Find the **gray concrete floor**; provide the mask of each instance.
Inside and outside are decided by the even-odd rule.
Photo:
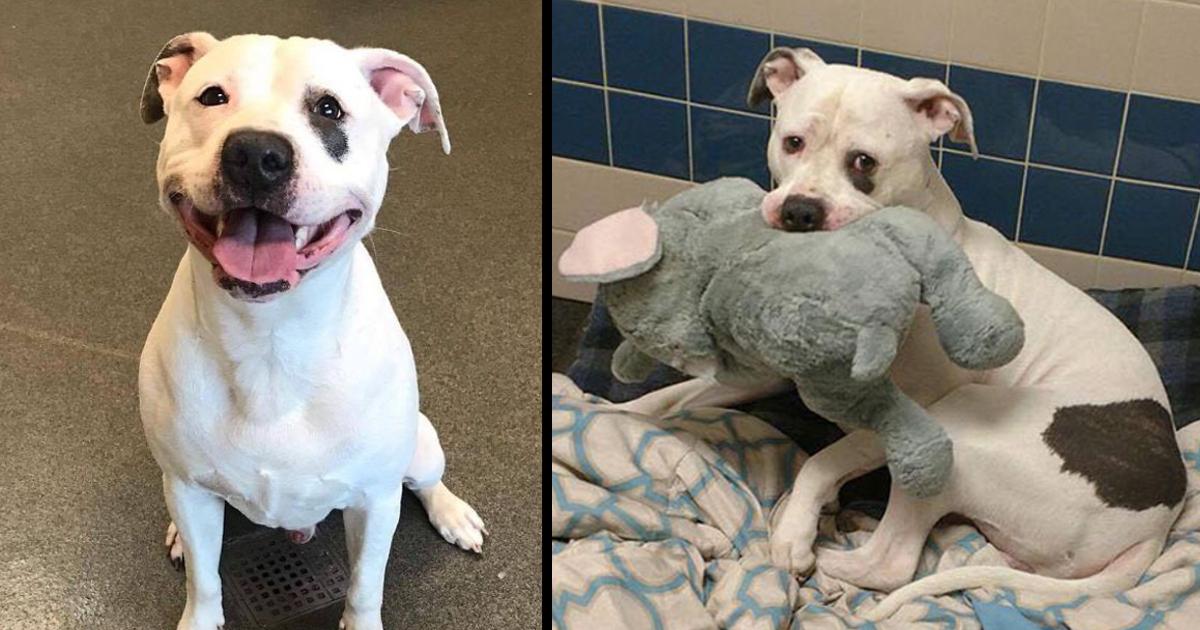
[[[392,148],[392,187],[371,246],[386,287],[413,345],[420,375],[423,408],[438,427],[449,461],[446,480],[479,510],[493,534],[481,559],[443,543],[409,496],[389,564],[383,614],[389,628],[526,628],[539,626],[541,578],[541,259],[541,5],[531,1],[354,2],[290,1],[175,3],[122,0],[110,3],[6,3],[0,17],[0,332],[0,628],[68,628],[113,629],[174,627],[184,602],[184,576],[171,568],[161,546],[166,519],[157,468],[145,445],[136,406],[136,358],[184,247],[183,238],[155,205],[154,160],[163,125],[145,126],[138,120],[138,98],[150,62],[167,38],[197,28],[222,36],[247,32],[324,36],[346,44],[394,47],[424,63],[438,85],[455,152],[443,157],[434,135],[401,135]],[[327,613],[294,627],[336,627],[336,614]],[[230,536],[252,528],[231,515]],[[338,536],[340,528],[327,520],[324,535]],[[233,619],[228,630],[248,627]]]

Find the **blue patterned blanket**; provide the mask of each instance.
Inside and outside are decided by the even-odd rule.
[[[626,400],[681,378],[663,367],[646,382],[628,386],[613,382],[607,366],[618,337],[601,305],[594,309],[576,364],[552,383],[552,610],[554,626],[560,630],[602,628],[1040,628],[1200,628],[1200,423],[1190,424],[1200,416],[1200,287],[1174,287],[1160,290],[1092,293],[1138,335],[1159,365],[1170,396],[1190,477],[1186,505],[1164,552],[1137,587],[1114,597],[1060,600],[986,589],[919,599],[878,625],[865,622],[858,615],[881,597],[816,572],[802,583],[770,565],[766,544],[772,516],[808,454],[837,438],[838,431],[787,397],[757,403],[746,410],[698,409],[658,419],[615,410],[608,401]],[[998,552],[974,528],[962,524],[938,526],[928,539],[917,577],[963,564],[1001,564]],[[869,512],[849,508],[822,518],[820,544],[853,548],[865,542],[876,522]]]

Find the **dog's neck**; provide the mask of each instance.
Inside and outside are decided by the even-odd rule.
[[[963,212],[961,206],[930,156],[927,161],[924,171],[926,182],[922,196],[923,198],[918,208],[924,211],[940,225],[960,243],[962,238],[962,231],[965,226]]]
[[[347,244],[346,251],[322,263],[320,267],[307,274],[297,286],[271,300],[263,302],[249,302],[236,299],[214,282],[211,265],[198,250],[189,245],[192,291],[195,300],[196,318],[200,329],[211,333],[231,348],[246,341],[267,339],[274,335],[285,335],[297,341],[316,339],[338,324],[350,302],[347,298],[353,271],[355,245]]]

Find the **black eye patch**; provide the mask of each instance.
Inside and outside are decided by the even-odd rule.
[[[872,178],[875,168],[874,159],[859,152],[851,152],[847,157],[845,163],[845,170],[850,181],[856,190],[866,195],[870,195],[876,187]],[[870,163],[863,164],[864,157]]]
[[[310,125],[322,143],[326,151],[334,160],[341,162],[348,151],[348,139],[343,127],[345,116],[339,104],[334,96],[326,92],[309,90],[304,100],[304,108]],[[336,110],[337,116],[329,115]]]

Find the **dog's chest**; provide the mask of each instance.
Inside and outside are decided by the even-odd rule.
[[[365,352],[351,342],[343,344],[347,353],[331,352],[322,360],[293,356],[242,356],[233,363],[200,339],[184,337],[173,340],[175,362],[168,370],[150,369],[143,383],[143,418],[152,449],[163,470],[188,480],[222,497],[255,522],[269,526],[300,528],[319,522],[329,511],[398,493],[414,451],[417,416],[417,391],[410,349],[403,341],[375,339],[376,352]]]
[[[245,405],[238,400],[245,393],[235,393],[225,402],[232,413],[200,423],[208,431],[183,431],[177,437],[186,474],[200,485],[227,500],[254,521],[264,525],[298,528],[320,521],[330,510],[360,504],[378,495],[398,491],[414,448],[415,423],[407,421],[403,409],[403,402],[387,394],[369,403],[335,396],[304,402],[272,398],[269,404]]]

